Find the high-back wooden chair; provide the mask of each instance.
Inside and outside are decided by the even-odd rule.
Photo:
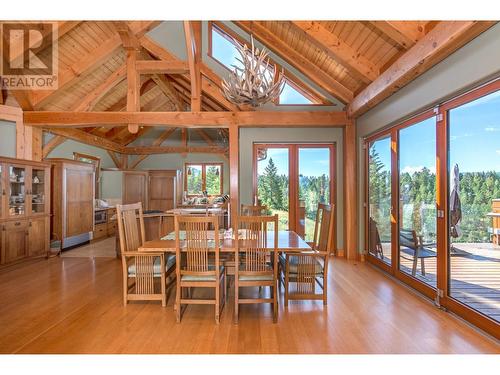
[[[267,215],[267,206],[263,205],[247,205],[241,204],[240,215],[243,216],[263,216]]]
[[[162,306],[166,306],[166,283],[167,277],[175,270],[175,256],[172,255],[165,259],[165,254],[160,252],[156,253],[139,252],[138,249],[145,241],[145,234],[143,212],[141,203],[124,205],[117,205],[117,217],[119,237],[121,251],[123,272],[123,301],[125,306],[131,300],[161,300]]]
[[[277,322],[278,315],[277,296],[278,258],[278,215],[272,216],[242,216],[238,217],[238,226],[243,238],[238,240],[238,238],[235,234],[235,296],[234,319],[237,324],[239,317],[239,304],[271,303],[273,307],[273,322]],[[259,287],[259,292],[261,287],[270,287],[270,298],[240,298],[239,294],[240,288],[245,288],[247,287]],[[273,234],[270,241],[268,234]],[[272,229],[268,228],[272,225]]]
[[[176,268],[177,282],[176,305],[176,318],[179,323],[183,312],[182,306],[189,304],[213,304],[215,308],[215,320],[219,324],[221,313],[225,303],[227,282],[225,269],[220,263],[220,250],[218,216],[211,216],[177,215],[174,220],[176,237],[176,252],[177,264]],[[191,291],[192,287],[213,288],[215,292],[215,298],[209,299],[192,299]]]
[[[313,241],[311,244],[312,251],[295,254],[288,253],[280,257],[281,279],[284,285],[285,291],[285,305],[288,305],[288,300],[323,300],[323,304],[327,305],[327,291],[328,261],[331,250],[334,231],[334,205],[318,204]],[[320,289],[320,293],[315,292],[317,285]],[[290,288],[293,283],[294,289]]]

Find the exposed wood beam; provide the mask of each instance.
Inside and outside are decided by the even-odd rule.
[[[197,112],[201,110],[201,73],[200,69],[201,57],[201,21],[184,21],[184,28],[186,43],[187,54],[188,58],[189,72],[191,80],[191,111]]]
[[[33,105],[31,102],[30,96],[30,92],[25,90],[9,90],[9,94],[13,96],[17,102],[18,104],[23,110],[30,111],[34,109]]]
[[[126,61],[127,69],[127,112],[135,112],[140,111],[140,77],[135,67],[137,56],[137,50],[131,49],[127,49],[126,53],[127,53]],[[138,132],[139,126],[137,123],[129,123],[128,128],[129,132],[134,134]]]
[[[223,154],[227,152],[227,150],[223,148],[217,147],[210,147],[188,146],[189,147],[181,146],[143,146],[139,147],[126,147],[126,153],[133,155],[148,155],[152,154],[175,153],[208,153]]]
[[[275,35],[266,28],[257,22],[249,21],[233,21],[236,25],[246,32],[252,35],[263,43],[267,47],[282,58],[289,64],[294,67],[307,77],[314,83],[339,100],[344,103],[349,103],[353,98],[353,92],[338,81],[334,79],[327,73],[320,69],[313,63]]]
[[[163,75],[156,74],[152,76],[153,81],[157,84],[160,89],[167,98],[174,103],[177,111],[184,111],[184,106],[179,96],[179,94],[170,81]]]
[[[324,27],[319,22],[313,21],[292,21],[293,25],[302,32],[305,37],[320,49],[324,51],[335,60],[339,62],[347,68],[356,77],[366,83],[369,83],[377,78],[379,74],[379,68],[368,59],[355,50],[334,34]]]
[[[117,143],[111,141],[105,138],[99,137],[88,133],[78,129],[68,128],[51,128],[49,127],[45,129],[54,134],[83,143],[95,146],[103,149],[120,153],[123,153],[124,147]]]
[[[167,129],[159,135],[157,139],[153,142],[152,146],[157,147],[155,146],[159,146],[173,134],[177,128],[170,128],[168,129]],[[131,166],[131,169],[135,169],[142,161],[146,159],[149,155],[145,154],[147,155],[141,155],[135,160]]]
[[[230,224],[234,231],[238,234],[238,227],[237,220],[239,209],[239,128],[233,124],[229,128],[229,155],[230,183]]]
[[[493,25],[496,22],[484,21],[442,21],[425,36],[421,39],[399,59],[373,82],[355,97],[348,107],[348,114],[356,118],[386,98],[394,93],[421,74],[448,56],[453,52]]]
[[[42,153],[42,159],[44,159],[58,146],[63,143],[66,139],[66,138],[62,136],[56,135],[49,140],[46,145],[43,146]]]
[[[21,108],[10,106],[4,105],[0,105],[0,119],[15,122],[22,119],[23,115],[23,111]]]
[[[412,47],[420,38],[424,36],[425,29],[421,27],[420,28],[418,22],[402,21],[373,21],[370,23],[383,33],[398,45],[404,49],[408,49]]]
[[[72,65],[65,69],[60,69],[58,75],[58,90],[47,90],[35,91],[31,92],[32,96],[32,103],[35,108],[39,109],[49,102],[55,93],[60,92],[71,84],[76,79],[84,76],[90,72],[96,67],[108,59],[122,44],[120,36],[118,35],[110,38],[88,54],[79,59]],[[134,34],[138,37],[143,35],[159,23],[155,21],[133,21],[131,26]]]
[[[185,74],[189,72],[189,68],[187,63],[179,61],[175,61],[149,60],[137,60],[136,63],[136,69],[139,74]]]
[[[49,127],[85,127],[96,124],[105,127],[113,127],[119,124],[139,123],[149,126],[209,127],[229,127],[229,124],[234,122],[237,126],[256,127],[266,126],[271,127],[341,127],[346,125],[347,117],[345,112],[320,111],[284,112],[279,111],[229,112],[69,112],[33,111],[24,113],[24,123],[34,126]]]
[[[112,89],[126,78],[127,69],[126,64],[123,64],[99,85],[90,92],[81,100],[77,102],[72,106],[70,110],[75,111],[91,111],[98,102]]]
[[[139,42],[135,34],[132,30],[130,22],[125,21],[114,21],[113,24],[122,42],[123,47],[126,49],[132,49],[139,50],[140,46]]]
[[[206,93],[226,109],[232,111],[239,111],[239,108],[235,105],[231,103],[224,97],[220,91],[220,86],[221,78],[201,61],[200,66],[200,70],[203,76],[207,77],[211,81],[202,79],[202,91]],[[173,61],[179,61],[175,56],[150,38],[144,35],[140,40],[142,47],[146,49],[149,53],[160,60]],[[181,76],[189,82],[190,82],[190,76],[186,74]],[[209,85],[210,81],[213,83],[217,85],[217,89],[213,89],[213,85]],[[171,77],[175,80],[178,80],[174,77]]]
[[[123,168],[122,165],[122,163],[120,159],[113,151],[107,150],[107,152],[113,161],[113,162],[117,168]]]

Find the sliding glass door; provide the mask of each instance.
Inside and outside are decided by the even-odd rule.
[[[366,157],[366,252],[368,260],[434,300],[437,305],[445,307],[498,337],[500,328],[500,80],[496,80],[370,138],[365,141]]]
[[[417,281],[436,288],[437,280],[437,229],[436,206],[436,121],[434,116],[402,128],[398,132],[398,178],[399,182],[398,213],[398,235],[399,271],[412,277]]]
[[[292,230],[296,232],[307,241],[312,241],[317,208],[319,203],[331,203],[334,195],[334,148],[332,144],[254,144],[254,203],[259,203],[267,206],[270,214],[279,214],[279,230]]]
[[[374,258],[390,265],[392,257],[392,210],[392,200],[391,183],[392,179],[391,156],[391,137],[388,135],[369,143],[368,152],[368,240],[368,254]]]
[[[448,215],[449,219],[448,248],[449,271],[448,276],[448,293],[452,299],[495,321],[500,321],[500,157],[500,90],[454,108],[448,112],[448,140],[449,144],[448,177]]]

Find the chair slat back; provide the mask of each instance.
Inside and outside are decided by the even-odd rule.
[[[205,216],[183,215],[177,215],[175,218],[176,248],[178,259],[181,259],[181,242],[180,237],[181,231],[185,231],[185,238],[182,249],[185,254],[185,263],[181,263],[185,271],[192,272],[209,272],[209,254],[215,252],[215,263],[218,268],[220,247],[219,240],[219,225],[217,216]],[[209,233],[214,233],[213,238],[210,238]]]
[[[244,236],[244,240],[236,241],[237,247],[236,255],[237,259],[236,265],[240,264],[238,259],[241,251],[244,255],[243,260],[243,271],[248,272],[262,272],[268,270],[268,263],[270,259],[274,264],[277,260],[278,234],[278,215],[272,216],[243,216],[239,217],[239,223],[238,227],[243,230]],[[272,231],[274,231],[274,245],[270,248],[268,241],[269,226],[272,226]]]
[[[142,207],[142,203],[138,203],[125,205],[117,205],[117,218],[119,233],[121,252],[136,251],[145,241],[145,234],[143,212]]]
[[[412,249],[416,249],[418,246],[418,242],[415,230],[409,229],[400,228],[399,231],[399,244],[400,246],[404,246]]]
[[[320,204],[318,206],[315,224],[314,235],[314,239],[313,241],[315,250],[324,251],[330,253],[331,249],[332,241],[334,230],[334,205]]]
[[[241,206],[240,215],[243,216],[263,216],[267,214],[267,206],[263,205],[246,205],[242,204]]]

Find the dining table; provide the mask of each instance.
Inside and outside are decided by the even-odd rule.
[[[289,253],[311,251],[311,247],[296,233],[293,231],[286,231],[280,230],[278,233],[278,246],[277,251],[285,253]],[[146,241],[143,245],[138,248],[138,251],[147,252],[156,252],[175,253],[176,249],[175,232],[172,232],[160,239]],[[236,243],[234,238],[227,238],[222,231],[220,234],[220,251],[224,253],[234,253],[236,250]],[[267,232],[267,245],[269,249],[272,249],[274,245],[274,232]],[[240,239],[240,247],[244,247],[243,243],[245,239]],[[183,241],[181,233],[181,247]]]

